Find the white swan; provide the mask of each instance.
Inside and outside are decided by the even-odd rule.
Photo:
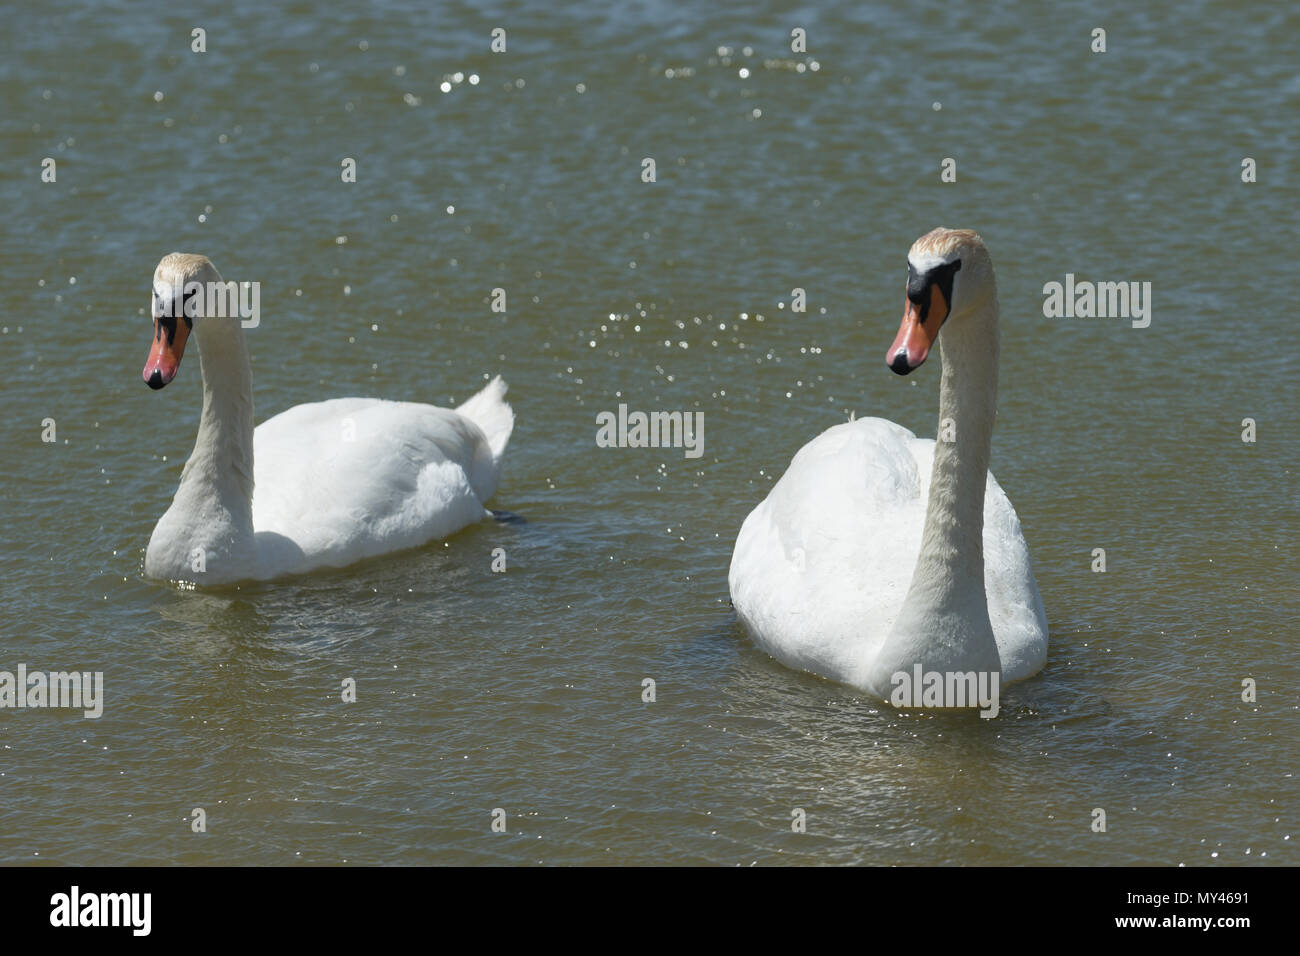
[[[982,240],[972,231],[939,228],[918,239],[910,250],[906,310],[886,364],[902,375],[921,365],[943,326],[939,444],[877,417],[833,426],[801,449],[764,501],[746,518],[736,542],[729,574],[730,593],[739,618],[757,645],[785,664],[889,698],[899,686],[893,675],[936,672],[940,674],[998,673],[1001,686],[1037,673],[1045,662],[1049,630],[1016,511],[988,470],[997,391],[998,305],[992,263]]]
[[[161,259],[153,279],[154,342],[142,375],[151,388],[160,389],[174,378],[191,332],[199,342],[204,404],[197,439],[172,503],[152,532],[144,562],[149,577],[214,585],[335,567],[446,536],[487,515],[484,504],[497,487],[502,454],[513,429],[514,413],[503,399],[507,387],[499,377],[454,411],[430,405],[346,397],[292,408],[254,428],[251,369],[240,318],[204,315],[205,295],[184,295],[189,283],[222,283],[221,277],[206,256],[173,253]]]

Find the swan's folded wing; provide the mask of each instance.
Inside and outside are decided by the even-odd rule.
[[[738,536],[729,577],[733,602],[743,623],[759,646],[787,665],[853,684],[863,662],[892,625],[900,609],[919,550],[924,500],[918,457],[928,459],[923,443],[906,429],[885,420],[869,418],[832,427],[802,448],[764,501],[748,516]]]
[[[1048,631],[1044,609],[1033,571],[1027,543],[1013,506],[990,471],[986,486],[983,535],[986,591],[989,615],[998,649],[1005,684],[1035,674],[1045,664],[1048,642]]]
[[[450,410],[420,404],[349,398],[298,406],[270,419],[255,430],[253,521],[256,532],[281,535],[297,544],[308,567],[341,564],[446,536],[485,515],[483,504],[473,491],[468,473],[486,441],[477,426]]]

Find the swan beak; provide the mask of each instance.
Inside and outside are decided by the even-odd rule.
[[[886,364],[897,374],[906,375],[924,363],[948,314],[948,305],[937,283],[931,283],[922,295],[921,304],[908,297],[899,331],[886,356]]]
[[[155,318],[155,328],[154,341],[142,373],[143,380],[153,389],[160,389],[172,381],[177,373],[182,358],[190,327],[188,321],[178,321],[174,318]]]

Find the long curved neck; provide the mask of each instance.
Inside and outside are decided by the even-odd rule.
[[[984,583],[983,510],[997,395],[998,309],[995,289],[981,302],[945,324],[941,335],[942,373],[939,426],[920,552],[904,602],[892,627],[871,662],[868,681],[878,695],[889,700],[895,674],[912,674],[918,665],[925,672],[1000,673],[1001,665],[989,616]]]
[[[950,606],[968,590],[984,595],[983,527],[984,500],[996,408],[998,376],[998,306],[995,292],[977,310],[946,326],[941,337],[942,372],[939,421],[921,549],[908,598],[941,606]]]
[[[216,498],[236,522],[251,529],[251,504],[253,489],[253,412],[251,367],[242,329],[237,318],[212,317],[199,320],[194,330],[198,340],[203,384],[203,408],[194,450],[185,468],[177,496],[193,494],[208,499]]]

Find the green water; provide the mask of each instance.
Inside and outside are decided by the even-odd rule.
[[[384,3],[353,12],[237,2],[193,13],[138,4],[42,4],[8,10],[1,67],[0,415],[2,668],[104,671],[105,714],[0,710],[0,861],[72,863],[937,863],[1296,864],[1298,759],[1296,265],[1296,7],[1284,4],[871,5],[834,0],[811,7],[567,3],[530,11],[503,5]],[[1052,634],[1046,670],[1005,692],[1001,718],[896,713],[849,689],[784,669],[750,645],[729,607],[726,572],[737,529],[803,443],[852,413],[890,418],[927,437],[937,429],[938,364],[901,380],[882,363],[901,316],[908,245],[937,224],[978,229],[994,256],[1002,308],[1001,391],[992,467],[1023,522]],[[142,577],[144,548],[194,442],[202,387],[194,358],[161,394],[142,384],[152,269],[171,250],[208,254],[228,279],[261,281],[261,326],[250,333],[258,421],[298,403],[356,394],[454,405],[499,372],[518,416],[495,506],[525,522],[487,522],[414,551],[288,581],[210,592],[180,590]],[[705,450],[596,448],[596,414],[619,406],[705,413]],[[1042,286],[1068,274],[1095,281],[1150,281],[1152,321],[1044,318]],[[807,313],[789,311],[792,288],[807,290]],[[192,28],[205,28],[208,53],[190,52]],[[490,52],[492,28],[507,29],[507,52]],[[807,30],[807,53],[790,51],[792,28]],[[1094,27],[1107,29],[1107,52],[1089,51]],[[489,310],[492,289],[507,290],[507,313]],[[57,183],[41,182],[42,158],[57,161]],[[1241,182],[1242,158],[1256,160],[1258,182]],[[507,551],[507,573],[490,573],[494,548]],[[207,833],[191,832],[192,809],[207,811]],[[1089,829],[1096,807],[1107,810],[1108,833]],[[507,811],[507,833],[491,832],[493,808]],[[957,182],[940,182],[943,159],[956,159]],[[1091,571],[1093,548],[1106,549],[1107,573]],[[641,182],[643,158],[656,159],[656,183]]]

